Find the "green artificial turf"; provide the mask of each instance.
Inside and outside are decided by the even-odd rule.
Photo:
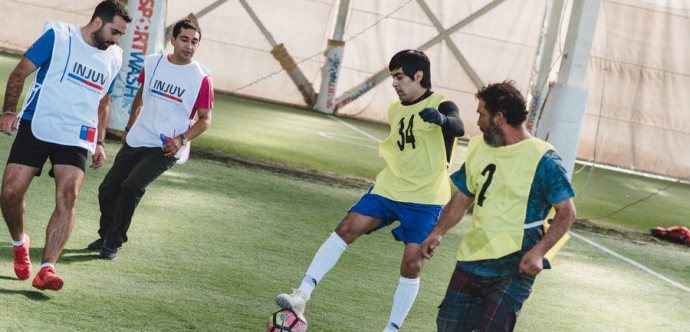
[[[270,313],[276,310],[273,297],[298,286],[311,258],[348,209],[365,190],[366,184],[351,186],[339,181],[200,158],[196,154],[188,164],[175,167],[150,186],[136,213],[130,232],[130,239],[114,261],[104,261],[83,248],[97,237],[98,218],[97,187],[112,163],[120,144],[107,142],[108,163],[101,171],[88,170],[77,208],[77,222],[56,270],[66,281],[61,292],[41,292],[14,277],[9,232],[0,232],[0,330],[136,331],[262,331]],[[554,269],[541,274],[517,324],[517,331],[651,331],[685,331],[690,322],[686,312],[687,292],[577,239],[570,240],[554,263]],[[316,113],[224,96],[217,101],[212,128],[194,143],[194,150],[211,150],[218,154],[336,176],[372,180],[383,164],[376,151],[376,141],[332,118]],[[316,289],[306,311],[311,331],[378,331],[385,325],[397,282],[402,247],[384,230],[357,240]],[[585,169],[574,176],[579,217],[594,219],[597,224],[638,232],[655,225],[687,224],[688,211],[682,204],[689,187],[645,178],[597,169]],[[447,234],[434,259],[426,263],[419,295],[401,331],[435,331],[435,315],[453,269],[457,244],[467,225],[468,219]],[[579,228],[575,231],[683,285],[690,286],[690,256],[688,247],[601,234]],[[45,227],[54,205],[54,183],[45,175],[35,179],[27,195],[27,232],[33,237],[32,262],[39,265]],[[380,140],[388,132],[384,126],[352,120],[342,120]],[[0,55],[0,82],[1,86],[18,59]],[[0,165],[4,165],[12,138],[0,136]],[[464,147],[459,145],[454,170],[464,156]],[[623,208],[656,192],[648,200]]]

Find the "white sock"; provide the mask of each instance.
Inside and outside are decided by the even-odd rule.
[[[332,269],[339,260],[340,257],[347,247],[345,242],[337,233],[333,232],[328,239],[324,242],[315,255],[298,290],[307,300],[316,286],[326,273]]]
[[[13,245],[16,246],[21,246],[25,243],[26,237],[25,233],[20,241],[16,241],[12,240]]]
[[[414,302],[418,292],[420,283],[420,278],[411,279],[400,276],[399,283],[394,296],[393,303],[389,320],[383,332],[396,332],[398,331],[411,308]]]
[[[55,267],[53,263],[48,263],[50,262],[41,264],[40,268],[39,270],[44,268],[45,267],[49,267],[53,269],[54,271],[55,269]]]

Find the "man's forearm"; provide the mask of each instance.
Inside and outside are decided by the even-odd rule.
[[[184,134],[185,138],[190,140],[200,135],[210,127],[211,121],[211,110],[206,110],[202,111],[199,111],[199,117],[198,121],[193,124]]]
[[[110,94],[108,94],[102,98],[99,103],[98,108],[98,125],[97,123],[98,130],[98,134],[97,141],[104,141],[109,120],[109,114]]]
[[[457,224],[464,216],[466,211],[471,205],[474,198],[468,197],[458,190],[451,198],[444,208],[437,224],[432,231],[442,235]]]
[[[571,199],[557,209],[557,212],[548,230],[534,248],[540,252],[542,256],[548,252],[563,235],[568,232],[574,221],[575,217],[575,209]]]
[[[10,112],[15,113],[17,112],[16,108],[21,94],[23,89],[24,79],[21,72],[14,70],[11,74],[8,80],[5,93],[5,97],[3,107],[3,112]]]
[[[454,137],[459,137],[464,135],[464,127],[463,123],[460,118],[459,111],[458,107],[453,102],[449,101],[445,101],[439,105],[439,111],[446,116],[447,122],[442,127],[445,132]]]
[[[137,92],[133,100],[132,106],[130,110],[130,116],[124,130],[128,131],[133,126],[137,119],[140,111],[143,104],[143,100],[142,96],[143,92],[143,85]]]

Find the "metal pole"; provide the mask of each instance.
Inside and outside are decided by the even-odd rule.
[[[453,40],[449,36],[445,31],[441,23],[433,13],[424,0],[417,0],[418,3],[427,16],[429,18],[440,34],[442,34],[447,45],[451,52],[472,80],[476,88],[479,88],[484,85],[481,79],[458,48]]]
[[[247,12],[266,39],[273,48],[271,52],[275,59],[278,60],[282,67],[287,73],[290,78],[297,87],[304,100],[308,107],[312,107],[316,101],[316,94],[311,84],[299,68],[283,44],[278,44],[265,26],[253,10],[249,5],[246,0],[239,0],[242,6]]]
[[[228,1],[229,0],[218,0],[196,13],[191,14],[198,19],[217,8],[218,7]],[[165,28],[166,43],[168,39],[169,40],[172,34],[172,30],[174,26],[174,23]]]
[[[559,28],[564,4],[564,0],[549,0],[545,10],[543,23],[540,35],[539,46],[538,46],[527,98],[527,102],[529,114],[528,119],[527,128],[534,134],[542,109],[544,98],[543,93],[545,84],[551,71],[551,63],[556,42],[558,38]]]
[[[345,43],[343,40],[344,29],[349,8],[350,0],[340,0],[333,38],[328,41],[328,48],[325,55],[326,59],[322,70],[320,91],[317,98],[315,109],[321,112],[329,114],[334,113],[336,105],[335,97],[340,68],[342,63]]]
[[[422,51],[427,49],[434,45],[449,35],[475,20],[477,18],[483,15],[491,10],[506,0],[494,0],[469,16],[457,23],[453,26],[438,35],[425,43],[417,49]]]
[[[271,46],[275,47],[277,44],[272,35],[261,21],[253,10],[245,0],[239,0],[240,3],[245,10],[262,33]]]
[[[339,5],[336,22],[333,37],[332,39],[337,40],[343,40],[344,33],[344,29],[349,9],[350,0],[341,0]]]
[[[587,99],[587,90],[585,90],[584,85],[599,9],[601,4],[601,0],[580,0],[574,1],[565,44],[563,60],[559,72],[557,82],[553,85],[545,105],[541,120],[536,130],[536,136],[546,139],[553,144],[558,151],[569,177],[571,177],[574,166],[579,138],[581,124],[585,111]]]
[[[356,99],[367,92],[375,86],[387,78],[389,74],[388,68],[383,68],[383,69],[371,76],[363,82],[340,95],[335,102],[335,113],[340,108]],[[416,49],[424,51],[445,38],[447,36],[481,16],[506,0],[494,0],[469,16],[454,25],[428,41]]]

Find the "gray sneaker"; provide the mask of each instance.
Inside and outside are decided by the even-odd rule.
[[[279,294],[276,298],[276,303],[280,308],[287,309],[293,309],[303,313],[306,305],[307,299],[299,290],[295,289],[291,294]]]
[[[87,247],[87,249],[93,251],[101,251],[101,250],[103,247],[104,239],[100,238],[90,243]]]
[[[100,251],[99,257],[103,259],[110,260],[116,259],[118,248],[111,248],[107,246],[103,246],[101,250]]]

